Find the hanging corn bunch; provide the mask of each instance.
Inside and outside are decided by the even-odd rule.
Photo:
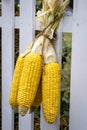
[[[40,22],[41,28],[42,30],[40,34],[38,34],[32,43],[23,54],[19,55],[18,59],[16,63],[11,89],[10,91],[9,102],[11,106],[14,110],[18,111],[19,114],[23,116],[27,113],[28,110],[30,110],[30,113],[35,111],[34,110],[41,104],[42,101],[42,105],[44,116],[45,118],[48,123],[53,123],[55,122],[57,117],[59,104],[60,98],[60,67],[54,48],[52,44],[54,39],[54,33],[60,22],[63,16],[67,6],[69,4],[69,0],[63,0],[65,1],[59,0],[43,0],[43,6],[41,10],[37,12],[37,16],[36,17]]]

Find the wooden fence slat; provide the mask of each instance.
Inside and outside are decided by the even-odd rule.
[[[30,0],[24,0],[26,1],[21,0],[20,3],[20,45],[19,43],[20,47],[20,53],[24,51],[29,43],[31,43],[34,37],[34,32],[35,32],[34,28],[35,22],[34,24],[35,13],[35,9],[34,11],[35,7],[35,1],[33,0],[34,1]],[[33,116],[34,116],[33,114],[31,115],[28,114],[24,117],[19,116],[19,130],[25,130],[23,129],[28,130],[33,130],[34,128],[34,123],[33,118],[34,120]]]
[[[14,130],[14,126],[13,119],[14,119],[11,108],[8,101],[10,88],[11,86],[12,77],[14,65],[14,2],[13,0],[11,1],[7,0],[3,0],[2,3],[2,130]]]
[[[31,1],[30,1],[25,0],[25,2],[21,0],[20,1],[20,52],[23,52],[25,49],[27,45],[31,43],[34,37],[35,33],[35,0]]]
[[[15,28],[18,29],[19,29],[20,25],[20,16],[15,16]]]
[[[69,130],[87,130],[87,97],[87,17],[86,13],[87,7],[87,0],[75,0],[74,3],[73,21],[73,25],[72,42],[72,56],[71,73],[71,90],[70,95],[71,93],[70,100],[70,121]]]
[[[72,15],[66,16],[68,15],[64,16],[63,21],[63,26],[62,24],[63,30],[63,32],[72,33],[72,26],[73,16]]]

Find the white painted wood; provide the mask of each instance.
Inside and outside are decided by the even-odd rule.
[[[35,32],[35,21],[34,23],[35,19],[35,0],[31,1],[25,0],[25,2],[21,0],[20,3],[20,44],[21,42],[20,46],[20,50],[22,53],[25,49],[27,45],[31,43],[33,38],[34,38]]]
[[[14,17],[15,19],[15,28],[18,29],[20,28],[20,16],[16,16]]]
[[[62,25],[63,23],[62,28],[63,26],[63,32],[68,32],[66,33],[72,32],[72,24],[73,16],[71,15],[67,16],[69,15],[65,15],[63,19]]]
[[[12,0],[13,1],[7,0],[3,0],[2,3],[2,130],[14,130],[13,115],[11,108],[8,101],[11,84],[13,72],[14,64],[14,1]]]
[[[87,64],[87,17],[86,13],[87,7],[87,0],[75,0],[74,3],[73,23],[73,27],[72,42],[72,57],[71,74],[71,87],[70,109],[70,121],[69,130],[87,130],[87,97]]]
[[[57,41],[56,39],[55,47],[58,59],[59,64],[61,65],[62,51],[62,39],[63,25],[63,20],[62,20],[59,27],[58,28],[56,32],[57,36]]]
[[[34,115],[27,114],[27,115],[23,117],[19,116],[19,130],[34,130]]]
[[[55,121],[55,123],[52,124],[49,124],[45,121],[44,116],[41,108],[41,130],[59,130],[60,129],[60,125],[59,125],[60,124],[60,119],[59,118],[60,118],[60,109],[58,113],[58,117],[57,117],[57,120]],[[57,53],[58,60],[61,66],[61,53],[62,53],[62,21],[59,28],[58,29],[56,33],[57,33],[57,40],[56,43],[54,43],[55,44],[55,48]],[[59,108],[58,108],[59,109]]]
[[[26,49],[27,45],[31,43],[34,37],[34,28],[35,22],[34,24],[35,12],[35,8],[34,10],[35,6],[35,1],[33,0],[34,1],[28,0],[24,0],[26,1],[21,0],[20,3],[20,53],[24,51]],[[34,127],[33,115],[34,117],[33,113],[32,115],[30,114],[28,114],[24,117],[19,116],[19,130],[25,130],[23,129],[28,130],[32,130],[34,129],[33,125]]]

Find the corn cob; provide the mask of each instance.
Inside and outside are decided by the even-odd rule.
[[[18,105],[17,100],[18,92],[18,88],[20,80],[22,69],[23,69],[24,57],[27,53],[29,53],[32,47],[32,44],[28,45],[28,46],[25,52],[18,56],[18,59],[17,59],[15,68],[12,82],[10,93],[9,98],[9,102],[12,108],[15,112],[18,112]]]
[[[18,105],[17,101],[18,87],[20,79],[21,73],[23,66],[23,57],[21,55],[19,56],[18,57],[15,68],[14,73],[14,74],[12,82],[11,90],[10,91],[9,102],[12,108],[17,112]]]
[[[31,113],[35,111],[40,105],[42,101],[42,88],[41,84],[40,84],[37,91],[35,98],[30,108],[30,112],[28,113]]]
[[[49,40],[47,38],[44,51],[44,63],[45,61],[44,69],[42,77],[42,105],[44,116],[47,122],[50,123],[54,123],[57,117],[59,103],[60,95],[60,66],[57,62],[57,60],[55,52]]]
[[[41,58],[42,53],[42,49],[44,38],[45,37],[41,36],[35,41],[34,45],[31,50],[31,53],[30,53],[25,56],[23,68],[22,73],[20,80],[18,95],[17,101],[18,99],[19,112],[22,116],[25,115],[32,104],[34,100],[39,84],[41,75],[42,67],[42,56]]]

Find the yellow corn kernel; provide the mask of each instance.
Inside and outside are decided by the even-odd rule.
[[[58,111],[59,102],[60,98],[60,65],[58,63],[54,62],[44,65],[44,69],[42,77],[42,103],[43,111],[45,118],[48,123],[54,123],[57,117]]]
[[[24,59],[24,63],[22,72],[20,80],[18,95],[17,101],[18,99],[19,112],[21,115],[25,115],[28,110],[32,104],[34,100],[39,84],[41,75],[42,65],[42,58],[39,54],[33,53],[29,53],[29,55],[28,53]]]
[[[30,113],[34,112],[40,105],[42,101],[42,88],[41,84],[40,84],[36,93],[35,99],[34,100],[30,108]]]
[[[18,91],[18,87],[20,79],[21,73],[23,66],[23,59],[21,55],[19,56],[18,57],[15,68],[12,82],[11,90],[10,91],[9,102],[12,108],[16,111],[18,106],[17,99]]]

